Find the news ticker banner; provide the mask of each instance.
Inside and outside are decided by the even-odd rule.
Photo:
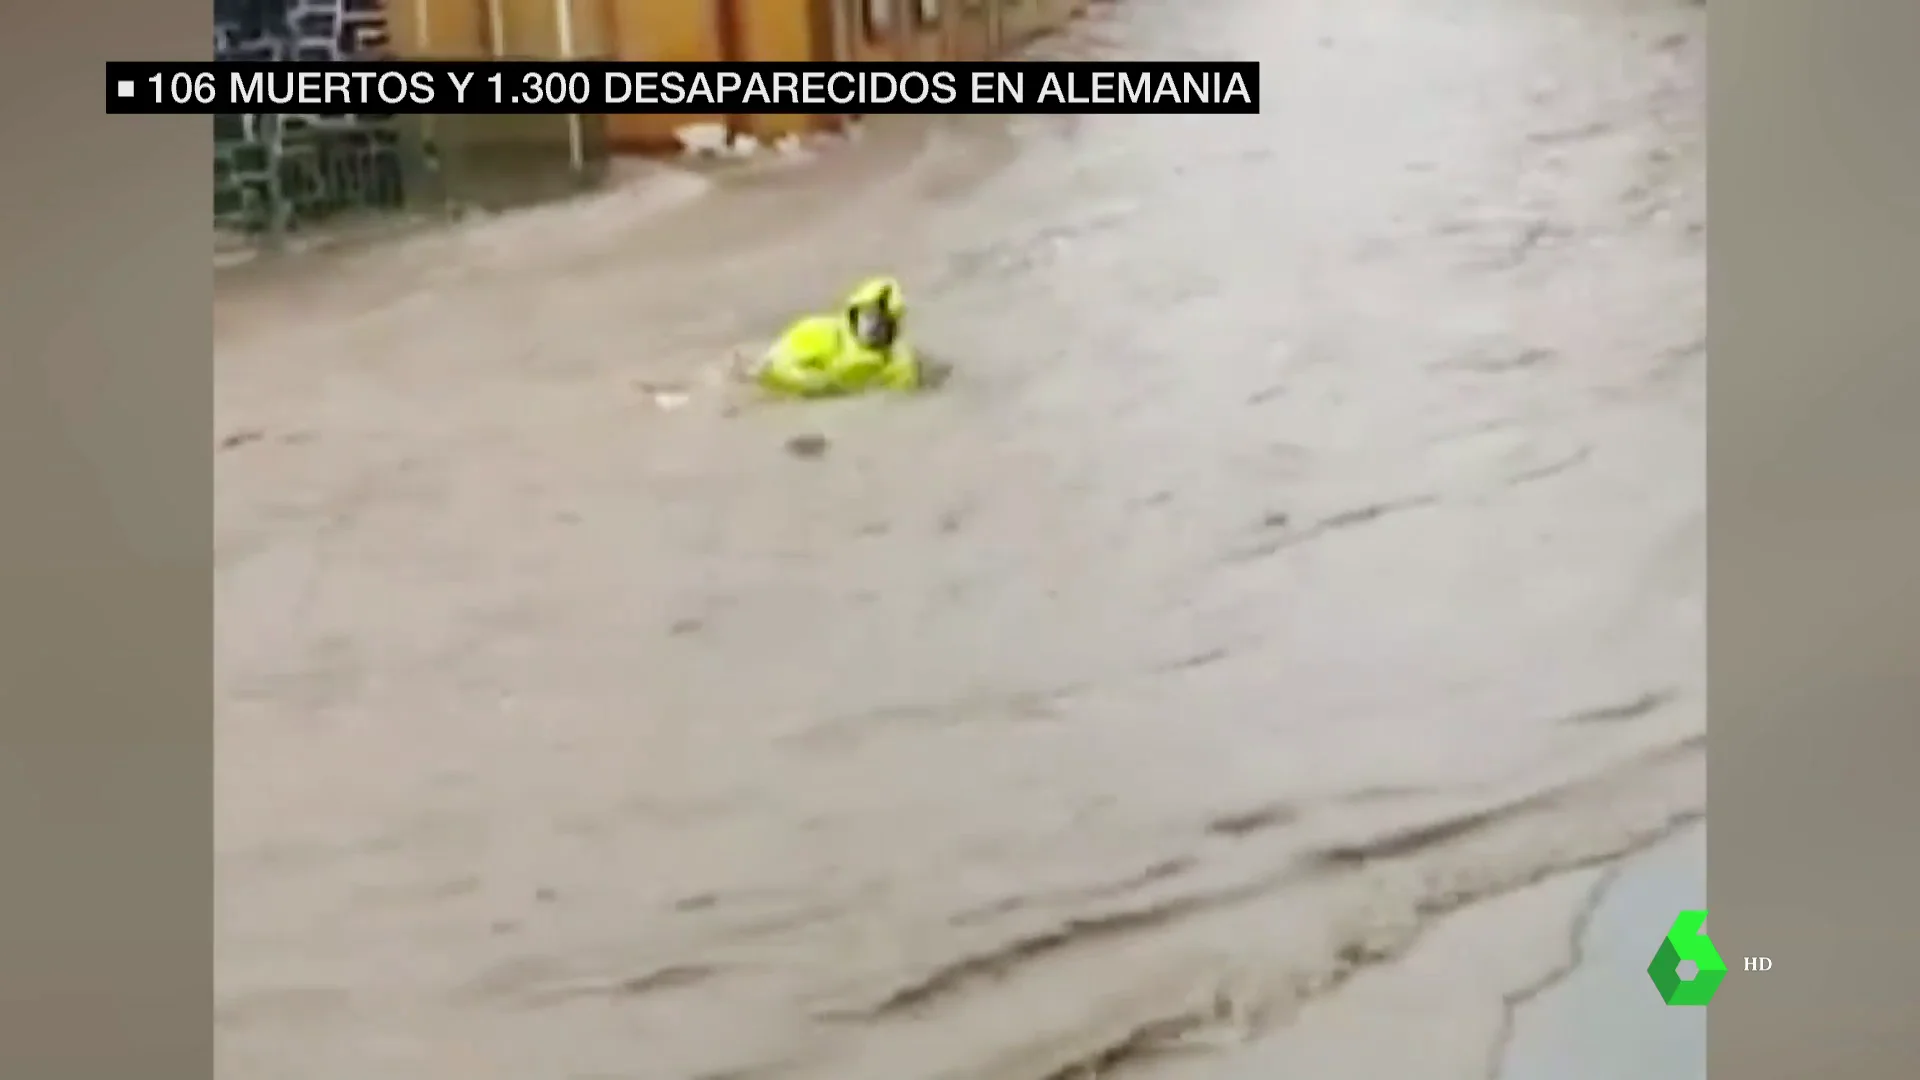
[[[500,114],[649,113],[727,114],[1036,113],[1251,114],[1259,112],[1259,64],[1251,62],[1099,62],[704,64],[500,61],[184,62],[176,63],[108,62],[105,71],[105,111],[117,114],[218,114],[249,113]]]

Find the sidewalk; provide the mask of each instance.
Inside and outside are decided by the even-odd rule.
[[[1594,912],[1582,944],[1582,962],[1564,981],[1519,1009],[1499,1080],[1703,1080],[1706,1076],[1706,1009],[1665,1007],[1644,970],[1677,911],[1700,906],[1706,894],[1706,833],[1698,826],[1627,862]]]

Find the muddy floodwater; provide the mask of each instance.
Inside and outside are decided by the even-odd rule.
[[[218,1073],[233,1080],[1053,1080],[1087,1076],[1246,1076],[1353,992],[1405,968],[1404,1010],[1491,1009],[1561,955],[1594,868],[1655,842],[1703,813],[1704,7],[1658,0],[1125,0],[1047,47],[1064,55],[1262,61],[1260,116],[972,118],[883,122],[813,162],[641,171],[613,193],[225,280],[217,307]],[[906,280],[918,340],[959,367],[940,394],[798,406],[751,405],[717,381],[723,357],[877,270]],[[1411,1076],[1482,1075],[1488,1042],[1453,1031]],[[1382,1041],[1325,1044],[1310,1075],[1373,1078]],[[1412,960],[1497,904],[1504,929],[1447,963]]]

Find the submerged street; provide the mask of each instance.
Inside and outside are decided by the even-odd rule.
[[[217,415],[232,447],[216,455],[218,1072],[234,1080],[1051,1080],[1279,1075],[1246,1064],[1355,976],[1398,965],[1437,922],[1647,846],[1704,812],[1704,7],[1671,0],[1123,0],[1041,48],[1044,55],[1262,61],[1260,116],[892,119],[812,163],[650,174],[601,197],[477,222],[227,287],[215,307]],[[905,281],[915,339],[958,369],[939,394],[806,405],[749,404],[718,378],[727,357],[877,271]],[[1477,964],[1442,968],[1421,1008],[1498,1005],[1572,932],[1580,892],[1544,888]],[[1484,1075],[1491,1035],[1440,1061],[1425,1076]],[[1367,1046],[1319,1075],[1374,1077]],[[817,459],[786,452],[800,434],[826,437]]]

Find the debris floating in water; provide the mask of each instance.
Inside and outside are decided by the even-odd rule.
[[[790,454],[802,458],[814,459],[824,456],[831,444],[825,435],[814,433],[808,433],[791,437],[786,442],[786,448]]]
[[[655,407],[664,411],[670,411],[681,408],[689,402],[691,395],[686,389],[677,385],[640,382],[635,384],[637,390],[645,396]]]

